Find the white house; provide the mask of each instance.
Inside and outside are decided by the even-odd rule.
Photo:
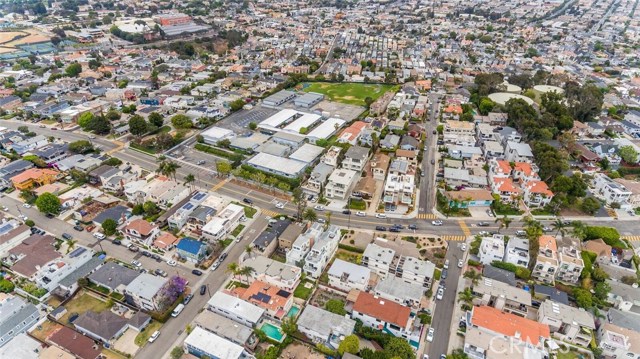
[[[628,202],[632,194],[624,185],[614,181],[604,174],[599,173],[595,175],[593,182],[595,188],[595,192],[609,205],[616,203],[620,204],[623,208],[628,206]]]
[[[315,221],[304,233],[298,236],[298,237],[293,243],[290,250],[286,254],[286,263],[288,264],[302,267],[304,258],[311,249],[313,243],[321,234],[324,230],[324,225]]]
[[[396,303],[411,307],[418,307],[424,294],[425,288],[417,283],[408,283],[399,278],[390,276],[380,281],[379,281],[374,290],[375,295],[381,298],[394,301]]]
[[[327,198],[345,200],[351,193],[359,178],[358,173],[352,170],[339,168],[333,171],[329,177],[324,189],[326,199]]]
[[[505,148],[505,157],[508,162],[533,162],[534,157],[531,149],[529,145],[525,143],[515,142],[511,141],[507,141]]]
[[[524,238],[514,237],[510,237],[508,242],[506,246],[504,261],[515,265],[524,267],[528,267],[530,258],[529,255],[529,244],[528,240]]]
[[[483,237],[479,250],[479,258],[482,263],[486,265],[490,264],[494,261],[502,261],[505,255],[505,251],[504,236],[502,235],[496,234],[491,237]]]
[[[255,328],[256,324],[260,321],[264,314],[265,310],[257,306],[238,298],[220,291],[217,291],[207,303],[208,309],[225,317],[233,320],[248,327]]]
[[[329,284],[331,287],[336,288],[345,292],[348,292],[353,289],[364,291],[368,285],[370,278],[370,269],[362,266],[339,259],[336,259],[328,270]]]
[[[363,254],[362,261],[362,265],[367,267],[376,273],[384,279],[389,273],[389,269],[395,256],[395,251],[391,249],[382,247],[374,243],[370,243],[366,248]]]
[[[325,267],[336,252],[341,236],[340,228],[331,224],[328,229],[318,236],[315,240],[308,254],[305,256],[303,270],[306,274],[314,278],[318,278],[323,272]]]
[[[293,292],[299,283],[301,278],[302,270],[298,267],[284,263],[279,262],[263,256],[256,256],[246,259],[241,265],[254,269],[250,276],[252,278],[251,282],[258,280],[288,291]]]
[[[203,237],[211,241],[216,241],[223,240],[226,235],[232,231],[244,216],[244,207],[236,204],[231,203],[222,211],[218,214],[210,221],[202,227],[202,231]]]
[[[350,318],[329,312],[323,309],[311,305],[307,305],[302,313],[297,320],[298,330],[315,343],[326,345],[337,348],[344,337],[352,334],[354,330],[356,322]]]
[[[162,288],[168,281],[168,279],[146,273],[142,273],[129,284],[124,291],[125,297],[128,303],[141,309],[149,311],[160,310],[160,292]]]

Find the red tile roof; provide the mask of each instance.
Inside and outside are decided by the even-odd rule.
[[[405,329],[410,318],[411,309],[389,300],[383,299],[366,292],[361,292],[358,297],[353,306],[353,310],[370,316],[388,323],[395,324]]]
[[[540,338],[550,339],[550,331],[548,325],[544,325],[535,321],[512,314],[503,312],[495,308],[487,306],[478,306],[473,308],[472,317],[471,321],[474,326],[486,329],[495,333],[502,334],[510,337],[514,337],[537,346],[540,344]]]
[[[101,353],[101,347],[95,344],[93,340],[67,327],[61,327],[48,337],[47,341],[53,343],[62,348],[65,349],[81,359],[96,359]]]

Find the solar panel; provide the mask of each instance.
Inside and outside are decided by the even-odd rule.
[[[80,255],[86,251],[86,248],[82,247],[76,249],[69,254],[69,257],[72,258],[76,257]]]
[[[271,298],[269,295],[262,293],[257,293],[253,295],[252,298],[262,302],[265,303],[269,303],[269,302]]]
[[[200,200],[207,196],[207,193],[199,192],[197,193],[193,196],[193,199],[198,200]]]
[[[291,294],[290,292],[283,290],[279,290],[277,293],[277,295],[284,298],[288,298]]]
[[[186,203],[183,207],[185,210],[189,210],[193,208],[195,206],[191,203],[190,202]]]

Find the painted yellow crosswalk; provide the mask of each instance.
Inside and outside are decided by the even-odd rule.
[[[469,229],[464,220],[460,219],[461,220],[458,220],[459,225],[463,232],[467,237],[471,235],[471,233]]]
[[[444,235],[446,236],[441,236],[442,239],[446,241],[464,241],[466,240],[466,236],[460,235]]]
[[[273,211],[265,209],[263,209],[261,210],[264,215],[272,217],[276,217],[280,215],[280,213]]]
[[[621,239],[625,240],[634,241],[640,241],[640,235],[627,235],[625,236],[621,236]]]
[[[211,190],[212,191],[216,191],[223,187],[229,182],[229,178],[228,178],[223,181],[221,181],[217,184],[212,187]]]
[[[423,214],[419,214],[415,217],[418,219],[437,219],[437,216],[435,214],[425,213],[421,213]]]

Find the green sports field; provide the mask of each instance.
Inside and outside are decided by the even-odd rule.
[[[395,87],[394,85],[378,84],[341,83],[314,82],[312,83],[303,83],[303,90],[306,92],[315,92],[323,94],[331,100],[342,103],[363,106],[365,106],[365,98],[370,97],[375,100],[381,96],[386,92],[391,90]]]

